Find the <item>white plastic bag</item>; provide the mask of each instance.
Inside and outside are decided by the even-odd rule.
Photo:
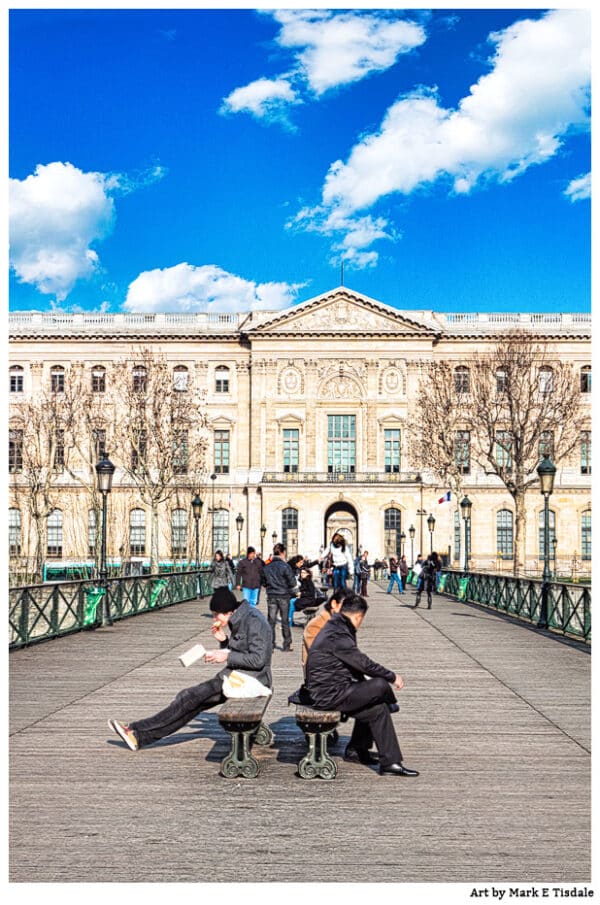
[[[263,696],[271,696],[272,690],[261,683],[254,677],[244,673],[233,670],[230,675],[223,678],[223,694],[229,698],[251,698]]]

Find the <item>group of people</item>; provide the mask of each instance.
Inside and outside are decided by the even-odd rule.
[[[399,708],[394,691],[404,686],[400,675],[372,660],[358,648],[356,637],[368,610],[366,599],[339,584],[305,628],[302,649],[304,683],[294,700],[321,709],[336,709],[354,720],[353,730],[344,754],[346,760],[378,765],[380,774],[406,777],[419,776],[418,772],[405,766],[391,716]],[[272,688],[271,660],[275,639],[275,624],[277,613],[281,615],[285,651],[292,649],[288,615],[290,595],[297,585],[293,567],[285,558],[286,548],[278,542],[269,561],[255,567],[258,572],[262,567],[262,578],[256,590],[264,584],[267,594],[268,618],[264,617],[249,594],[240,601],[225,582],[215,588],[209,605],[215,620],[211,630],[218,647],[206,652],[204,661],[222,667],[212,678],[179,692],[173,701],[153,716],[125,723],[115,719],[109,719],[109,727],[134,751],[175,732],[201,712],[224,702],[223,679],[235,669],[242,670]],[[239,563],[238,572],[242,582],[255,573]],[[301,572],[305,561],[301,556],[294,565]],[[260,558],[250,556],[254,551],[249,548],[246,558],[253,562]],[[221,581],[230,574],[219,568]],[[345,569],[339,563],[340,576]],[[371,750],[374,744],[378,755]]]

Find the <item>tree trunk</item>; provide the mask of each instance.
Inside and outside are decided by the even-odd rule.
[[[515,527],[514,548],[513,571],[515,576],[522,574],[525,568],[526,544],[526,522],[525,495],[523,491],[517,491],[513,496],[515,507]]]
[[[151,512],[151,540],[150,563],[150,574],[154,574],[158,572],[159,560],[159,531],[158,506],[156,503],[152,503]]]

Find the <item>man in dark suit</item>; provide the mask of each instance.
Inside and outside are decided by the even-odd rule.
[[[357,648],[356,634],[369,607],[365,599],[357,595],[350,595],[344,599],[340,612],[333,615],[314,640],[308,654],[305,683],[311,698],[318,709],[337,710],[355,718],[354,729],[345,753],[346,759],[368,764],[379,764],[381,775],[418,776],[419,772],[403,766],[401,752],[390,715],[399,709],[391,685],[400,690],[404,683],[400,676],[373,661]],[[379,753],[378,762],[369,750],[374,740]]]

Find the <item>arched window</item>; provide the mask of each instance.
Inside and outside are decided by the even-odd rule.
[[[171,524],[171,556],[175,558],[187,557],[187,539],[188,517],[187,510],[179,508],[172,511]]]
[[[583,366],[580,370],[580,389],[581,393],[592,393],[592,370],[591,366]]]
[[[543,366],[538,373],[538,379],[539,393],[544,394],[551,393],[553,389],[553,369],[547,366]]]
[[[147,368],[141,365],[138,365],[133,368],[133,392],[138,393],[145,393],[147,390]]]
[[[454,369],[454,382],[455,392],[458,394],[466,394],[470,392],[470,374],[469,369],[465,366],[459,366]]]
[[[555,527],[555,513],[553,510],[549,510],[549,555],[550,559],[554,559],[554,544],[556,536]],[[544,558],[544,511],[542,510],[539,515],[539,558],[542,562]]]
[[[9,519],[8,523],[9,527],[9,556],[19,556],[21,553],[21,511],[17,508],[9,508]]]
[[[587,561],[591,561],[591,554],[592,550],[591,541],[591,510],[586,510],[582,513],[581,520],[581,559]]]
[[[401,531],[401,511],[393,506],[384,511],[384,552],[387,557],[391,554],[397,556],[401,556],[401,541],[400,537]]]
[[[282,539],[281,541],[286,548],[288,558],[298,552],[298,512],[295,508],[289,507],[282,510],[282,520],[281,524],[282,532]]]
[[[225,555],[229,550],[229,523],[228,510],[224,509],[215,509],[212,514],[212,546],[213,554],[218,549],[222,550]]]
[[[96,547],[97,531],[98,529],[96,516],[97,514],[94,509],[88,509],[88,557],[95,557]]]
[[[63,549],[63,514],[61,510],[55,509],[49,515],[47,519],[47,556],[52,557],[62,557]]]
[[[53,366],[50,371],[51,385],[51,391],[54,393],[60,393],[64,392],[65,386],[65,369],[61,366]]]
[[[94,366],[92,370],[92,383],[91,387],[93,393],[104,393],[106,390],[106,369],[102,366]]]
[[[145,555],[146,539],[146,514],[144,510],[135,508],[130,513],[130,536],[129,540],[130,552],[131,556],[141,556]]]
[[[224,366],[218,366],[215,370],[215,393],[229,393],[229,368]]]
[[[497,555],[503,559],[513,559],[513,512],[507,509],[503,509],[497,512],[496,523],[496,543]]]
[[[187,367],[182,365],[174,367],[173,376],[173,389],[181,393],[187,391],[189,383],[189,372]]]
[[[24,378],[24,369],[20,366],[12,366],[9,371],[9,390],[11,393],[18,392],[23,392]]]

